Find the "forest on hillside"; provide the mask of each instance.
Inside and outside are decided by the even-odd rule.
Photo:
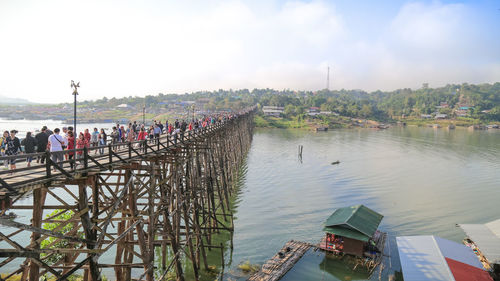
[[[305,91],[263,89],[255,89],[204,91],[182,94],[166,94],[148,95],[144,97],[105,98],[92,101],[84,101],[80,103],[80,107],[115,107],[120,104],[127,104],[139,108],[158,108],[185,101],[197,101],[204,100],[204,110],[235,110],[256,104],[263,106],[267,105],[284,107],[285,117],[291,117],[303,114],[311,107],[317,107],[324,111],[331,111],[346,117],[363,118],[386,121],[408,117],[418,117],[424,114],[446,114],[451,117],[461,108],[466,108],[465,113],[467,117],[477,119],[484,122],[493,121],[500,121],[500,82],[492,84],[452,84],[437,88],[424,88],[413,90],[408,88],[391,91],[380,91],[368,92],[360,90],[333,90]]]

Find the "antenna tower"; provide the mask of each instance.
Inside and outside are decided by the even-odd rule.
[[[329,90],[329,78],[330,68],[328,65],[327,72],[327,80],[326,89]]]

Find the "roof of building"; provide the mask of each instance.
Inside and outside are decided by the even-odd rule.
[[[264,110],[268,109],[283,110],[284,108],[285,107],[275,106],[263,106],[262,109]]]
[[[284,111],[280,109],[263,109],[263,112],[266,113],[284,113]]]
[[[444,281],[460,281],[464,280],[489,281],[493,280],[488,273],[483,268],[477,257],[470,248],[458,243],[435,236],[404,236],[396,238],[403,276],[405,281],[423,281],[427,280]]]
[[[334,234],[366,242],[371,238],[377,229],[383,217],[384,216],[370,209],[363,205],[357,205],[353,206],[336,209],[326,221],[324,231]]]
[[[458,224],[464,231],[467,235],[478,247],[483,255],[487,258],[490,263],[496,264],[500,264],[500,219],[484,224]]]

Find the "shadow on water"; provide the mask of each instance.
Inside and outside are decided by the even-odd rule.
[[[340,281],[349,280],[365,280],[369,278],[369,273],[358,270],[356,271],[353,270],[353,265],[345,262],[342,258],[320,251],[315,251],[311,248],[281,280],[285,281],[300,280],[342,280]]]

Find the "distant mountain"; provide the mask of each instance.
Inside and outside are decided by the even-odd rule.
[[[18,105],[27,104],[33,104],[33,102],[31,102],[25,99],[19,98],[13,98],[2,96],[0,96],[0,104]]]

